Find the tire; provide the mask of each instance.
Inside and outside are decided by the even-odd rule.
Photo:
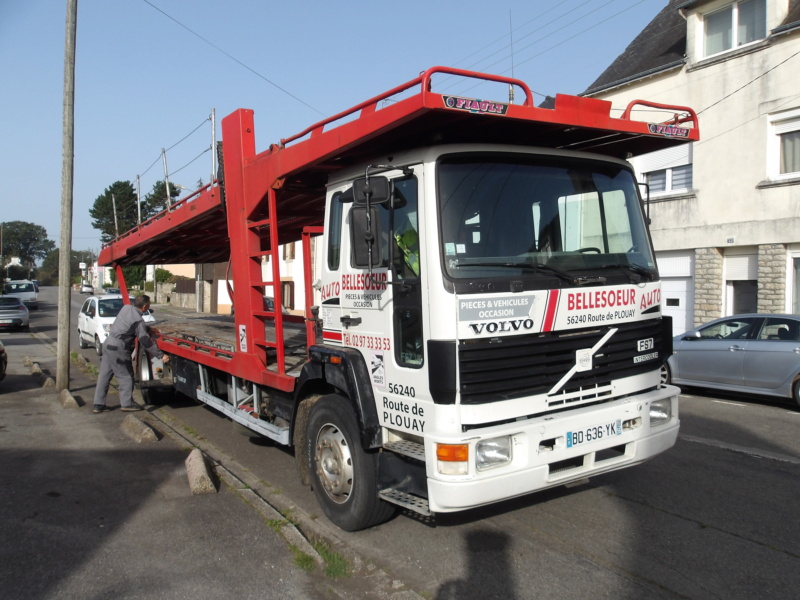
[[[661,384],[662,386],[671,384],[671,370],[667,362],[664,362],[662,365],[660,374],[661,376]]]
[[[151,365],[146,351],[139,345],[136,356],[135,372],[136,380],[139,384],[139,388],[143,401],[145,405],[151,405],[164,404],[160,400],[161,395],[158,389],[142,385],[143,382],[148,382],[153,380]]]
[[[338,394],[321,397],[313,406],[308,420],[306,445],[312,486],[320,506],[329,520],[345,531],[355,531],[376,525],[390,518],[394,513],[394,507],[379,498],[377,484],[377,453],[368,453],[361,447],[356,419],[348,399]]]
[[[102,357],[103,349],[102,350],[102,345],[99,341],[99,340],[98,336],[95,336],[94,341],[94,345],[96,353],[98,357]]]
[[[78,344],[80,349],[84,349],[88,348],[88,344],[87,343],[83,337],[82,333],[79,329],[78,332]]]
[[[800,408],[800,378],[793,383],[792,392],[792,397],[797,407]]]

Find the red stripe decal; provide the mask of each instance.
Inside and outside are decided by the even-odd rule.
[[[342,342],[342,333],[340,332],[327,331],[323,330],[323,340],[334,341]]]
[[[559,290],[550,290],[548,293],[548,298],[543,328],[543,331],[552,331],[558,306],[558,301],[560,293]]]

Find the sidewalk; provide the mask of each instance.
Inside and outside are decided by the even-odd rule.
[[[143,598],[270,598],[293,599],[354,597],[345,588],[355,581],[340,580],[344,587],[325,577],[318,566],[308,573],[297,566],[296,560],[314,563],[313,557],[294,551],[276,523],[269,523],[223,482],[217,494],[191,495],[184,464],[189,451],[168,437],[151,444],[135,442],[122,431],[122,420],[130,415],[116,410],[97,415],[90,413],[95,381],[72,364],[70,392],[84,405],[79,408],[63,408],[54,387],[41,388],[43,378],[34,376],[22,360],[27,356],[48,374],[56,375],[55,349],[26,333],[2,335],[9,355],[8,375],[0,385],[0,588],[4,599],[94,598],[124,599]],[[116,394],[110,392],[108,406],[119,406]]]

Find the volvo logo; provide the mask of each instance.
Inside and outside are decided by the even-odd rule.
[[[481,323],[470,323],[469,326],[477,336],[483,333],[493,334],[498,333],[511,333],[522,330],[530,330],[534,328],[534,321],[530,318],[520,319]]]

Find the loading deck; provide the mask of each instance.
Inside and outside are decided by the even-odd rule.
[[[156,323],[149,328],[162,340],[177,346],[213,356],[221,360],[232,360],[236,351],[237,339],[234,317],[229,315],[212,315],[160,305],[154,311],[158,316]],[[306,328],[302,322],[285,322],[283,327],[285,355],[285,373],[296,378],[307,359]],[[265,339],[270,342],[275,342],[275,328],[273,323],[266,322],[264,328]],[[268,354],[270,361],[266,369],[278,373],[276,351],[271,348]],[[165,351],[169,352],[168,346],[161,344]]]

